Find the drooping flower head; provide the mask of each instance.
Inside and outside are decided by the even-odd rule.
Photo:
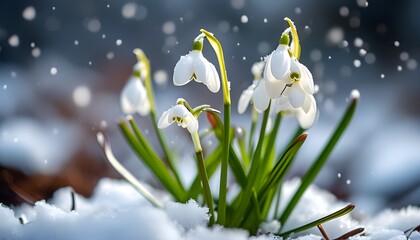
[[[148,73],[144,63],[139,62],[134,65],[132,74],[128,80],[121,93],[120,98],[120,103],[122,110],[124,114],[131,114],[138,113],[143,116],[149,115],[150,111],[150,103],[148,98],[146,89],[143,83],[145,78]]]
[[[296,29],[290,19],[285,19],[291,27],[284,31],[279,41],[278,47],[270,55],[265,58],[265,64],[263,76],[258,82],[254,81],[252,85],[242,92],[238,106],[239,113],[243,113],[252,98],[255,109],[259,112],[265,111],[268,107],[271,100],[272,106],[276,112],[282,112],[294,115],[302,128],[309,128],[315,121],[317,114],[317,109],[315,99],[313,96],[314,92],[314,84],[312,75],[306,66],[299,62],[300,46],[289,46],[290,41],[289,36],[291,32],[294,41],[293,44],[299,44]]]
[[[192,134],[198,131],[198,121],[196,117],[188,110],[186,106],[178,104],[164,112],[158,122],[158,127],[161,128],[165,128],[172,124],[172,123],[176,122],[178,126],[185,128]]]
[[[220,79],[215,66],[211,63],[204,57],[202,53],[203,43],[203,39],[204,35],[200,34],[195,40],[193,44],[192,49],[187,55],[181,57],[177,63],[174,69],[173,81],[174,85],[178,86],[182,86],[188,83],[193,79],[198,82],[205,84],[210,91],[215,93],[220,90]]]

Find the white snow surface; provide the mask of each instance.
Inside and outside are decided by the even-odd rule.
[[[239,229],[226,229],[219,226],[207,227],[209,217],[207,208],[199,206],[193,199],[184,204],[168,201],[169,197],[147,186],[154,195],[166,201],[165,207],[161,209],[155,208],[149,203],[127,183],[121,180],[101,179],[92,197],[88,199],[76,194],[76,210],[70,212],[71,200],[71,188],[63,188],[57,191],[52,199],[47,202],[43,201],[37,202],[35,206],[23,205],[19,207],[10,208],[0,204],[0,239],[124,239],[148,239],[152,240],[165,239],[210,240],[227,239],[244,240],[248,239],[257,240],[267,240],[282,239],[271,234],[266,234],[258,236],[250,236],[247,231]],[[355,228],[364,227],[367,236],[356,236],[349,239],[360,240],[406,239],[403,231],[420,224],[420,208],[411,206],[401,210],[385,210],[376,216],[359,222],[346,215],[322,226],[331,238],[335,238]],[[331,194],[312,185],[304,195],[297,207],[284,227],[284,230],[299,226],[338,209],[346,205]],[[281,210],[291,193],[298,186],[299,180],[295,179],[284,183]],[[312,229],[295,235],[290,239],[307,240],[318,240],[322,238],[317,229]],[[410,240],[420,240],[419,232],[412,232]],[[19,223],[19,217],[24,218],[26,224]]]

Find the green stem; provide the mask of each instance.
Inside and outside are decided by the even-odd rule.
[[[154,129],[158,138],[158,140],[161,146],[168,164],[178,182],[182,182],[180,180],[179,174],[175,166],[174,161],[170,152],[166,141],[160,130],[157,125],[158,121],[156,115],[156,105],[154,95],[153,85],[151,75],[151,68],[149,60],[141,49],[136,49],[132,52],[136,55],[138,62],[144,63],[146,68],[147,73],[145,81],[145,86],[150,106],[150,113],[152,120]]]
[[[275,144],[278,132],[278,131],[282,117],[282,113],[281,112],[277,114],[274,125],[272,131],[269,136],[268,142],[266,146],[262,160],[262,166],[263,166],[260,170],[259,174],[261,180],[263,180],[267,173],[272,167],[273,163],[272,158],[273,152],[276,148],[275,149]]]
[[[253,158],[252,157],[254,146],[253,140],[254,138],[254,134],[258,118],[258,113],[253,107],[252,112],[252,119],[251,124],[249,137],[248,144],[249,154],[249,158]]]
[[[219,194],[218,217],[218,222],[221,226],[225,224],[226,212],[226,203],[227,181],[227,176],[229,157],[230,133],[230,119],[231,103],[229,83],[224,59],[223,49],[218,39],[213,36],[213,34],[201,28],[200,32],[202,32],[206,37],[216,54],[218,60],[221,77],[223,91],[224,103],[224,122],[223,141],[222,162],[221,166],[220,189]]]
[[[248,208],[250,198],[252,193],[252,189],[254,188],[254,184],[256,180],[261,161],[260,157],[263,143],[264,143],[265,131],[269,116],[270,104],[267,110],[265,110],[263,120],[260,131],[259,139],[258,141],[256,150],[253,156],[249,173],[247,179],[246,186],[243,190],[241,195],[241,199],[238,206],[240,208],[236,210],[232,223],[232,227],[239,226],[244,217],[245,214]]]
[[[197,160],[197,165],[199,173],[201,177],[202,184],[203,190],[203,194],[207,205],[209,209],[210,216],[210,220],[209,224],[210,226],[214,224],[214,213],[213,202],[207,173],[205,165],[204,160],[202,149],[199,137],[198,132],[196,132],[191,134],[191,135],[195,148]]]
[[[245,143],[244,139],[246,138],[244,137],[240,138],[238,138],[238,144],[239,148],[242,158],[243,165],[244,169],[248,169],[250,162],[247,151],[246,150]]]
[[[223,137],[222,146],[223,144],[222,155],[221,169],[220,184],[219,194],[218,211],[218,223],[224,226],[226,215],[226,206],[227,184],[228,166],[229,162],[229,158],[230,136],[230,111],[231,105],[226,103],[224,105],[224,118]]]

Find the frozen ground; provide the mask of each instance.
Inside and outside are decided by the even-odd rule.
[[[215,239],[251,239],[255,240],[272,239],[280,239],[272,235],[261,235],[257,237],[250,237],[246,231],[234,229],[225,229],[218,226],[211,228],[206,227],[208,219],[207,209],[200,207],[196,202],[192,200],[185,204],[170,202],[165,194],[149,189],[157,196],[166,202],[164,209],[158,209],[152,206],[129,185],[125,181],[104,179],[98,185],[92,198],[87,199],[77,194],[75,198],[75,210],[71,211],[71,188],[62,188],[55,193],[53,198],[47,202],[43,201],[37,202],[34,207],[25,205],[12,209],[0,204],[0,213],[2,220],[0,224],[0,239],[130,239],[198,239],[202,240]],[[331,238],[335,238],[355,228],[364,227],[368,236],[356,236],[350,239],[406,239],[404,231],[420,224],[420,207],[408,207],[400,210],[385,210],[376,216],[368,217],[358,221],[347,215],[324,225],[325,230]],[[284,228],[286,230],[303,224],[343,207],[345,203],[339,201],[331,194],[312,185],[304,196]],[[311,229],[305,232],[295,235],[295,239],[303,240],[322,239],[317,229]],[[298,178],[285,183],[282,202],[284,203],[298,183]],[[413,232],[409,239],[414,240],[420,240],[419,232]],[[19,218],[25,223],[21,225]]]

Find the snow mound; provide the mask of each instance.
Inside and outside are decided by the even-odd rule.
[[[13,209],[0,204],[0,239],[82,239],[120,239],[124,240],[139,239],[158,240],[165,239],[178,240],[182,239],[193,240],[214,240],[218,239],[247,240],[281,240],[272,234],[251,237],[247,231],[239,229],[226,229],[220,226],[206,227],[209,217],[207,208],[201,207],[193,199],[184,204],[167,201],[163,209],[155,208],[149,203],[126,182],[119,180],[103,179],[99,183],[92,197],[88,199],[76,194],[75,197],[76,209],[70,212],[71,200],[71,188],[65,188],[58,190],[54,195],[53,199],[48,203],[44,201],[37,202],[34,206],[23,205]],[[385,210],[377,216],[359,223],[348,215],[323,225],[329,236],[334,238],[351,230],[358,227],[365,227],[366,236],[353,236],[350,240],[377,240],[390,239],[394,240],[407,239],[403,231],[420,224],[420,207],[408,207],[399,211],[391,210]],[[291,216],[287,227],[291,228],[299,226],[334,209],[343,204],[329,193],[314,186],[311,186]],[[291,237],[297,240],[318,240],[323,239],[315,228]],[[283,204],[298,185],[299,180],[293,180],[285,183]],[[420,240],[419,232],[413,232],[409,240]],[[21,224],[19,220],[20,216],[25,219],[26,224]],[[156,195],[161,195],[165,198],[164,194],[155,191]],[[152,192],[154,190],[146,185]]]

